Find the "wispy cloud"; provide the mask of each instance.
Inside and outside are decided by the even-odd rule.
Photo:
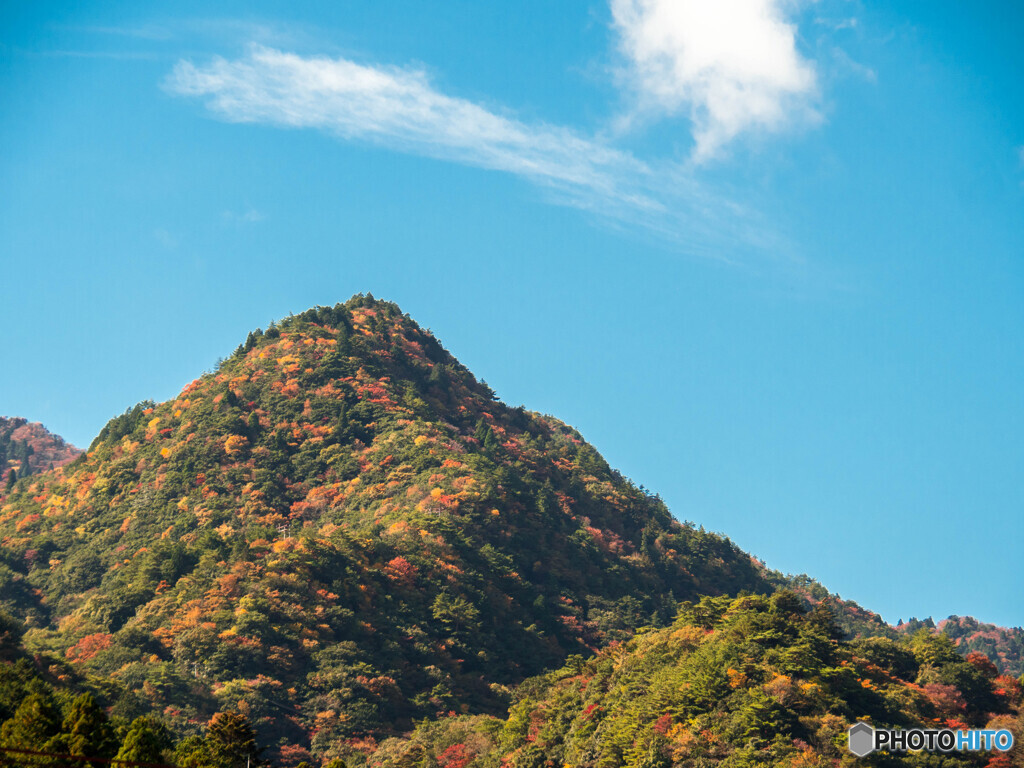
[[[164,84],[172,93],[204,99],[206,106],[223,120],[322,130],[342,139],[364,141],[397,150],[514,174],[556,194],[559,201],[595,212],[617,222],[641,227],[710,255],[726,241],[764,247],[765,230],[747,210],[716,197],[678,165],[663,162],[656,170],[631,154],[563,126],[525,123],[513,116],[437,90],[422,69],[361,64],[344,58],[306,57],[253,44],[246,56],[233,60],[217,57],[202,65],[180,60]]]
[[[847,29],[856,29],[859,25],[859,20],[855,17],[835,18],[821,17],[815,18],[815,23],[826,27],[834,31],[839,31]]]
[[[650,206],[656,204],[622,187],[624,179],[646,175],[647,168],[629,155],[598,144],[562,127],[530,126],[466,100],[448,96],[436,90],[422,70],[362,65],[342,58],[305,57],[255,45],[247,58],[231,61],[218,57],[204,67],[180,61],[166,83],[172,92],[206,98],[209,109],[228,120],[322,129],[345,139],[360,139],[384,144],[407,151],[513,173],[568,190],[588,190]]]
[[[172,250],[176,249],[179,243],[178,239],[167,230],[163,228],[158,228],[152,233],[161,246],[168,250]]]
[[[54,28],[58,30],[79,32],[88,34],[112,36],[157,41],[171,40],[175,35],[168,27],[159,25],[123,26],[77,26],[55,25]]]
[[[241,213],[230,210],[223,211],[222,218],[226,221],[238,224],[250,224],[259,222],[263,220],[264,216],[260,211],[251,208]]]
[[[656,117],[683,115],[692,121],[694,143],[693,160],[701,163],[721,154],[725,146],[742,134],[754,131],[778,132],[791,126],[820,119],[814,104],[817,95],[816,74],[813,63],[802,58],[796,47],[797,30],[783,12],[793,4],[780,0],[611,0],[613,20],[627,64],[623,78],[635,98],[638,114]]]
[[[37,52],[23,52],[29,55],[44,57],[82,59],[101,59],[135,61],[144,60],[154,60],[160,57],[156,53],[144,51],[117,51],[95,50],[48,50]]]

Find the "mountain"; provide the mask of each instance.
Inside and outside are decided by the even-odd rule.
[[[377,768],[419,765],[539,768],[547,766],[666,768],[677,766],[829,766],[861,764],[877,766],[1018,766],[1024,764],[1022,748],[1024,687],[1018,679],[1002,675],[980,654],[963,659],[947,636],[921,631],[900,642],[886,637],[844,642],[829,610],[808,611],[793,592],[781,591],[770,597],[709,598],[682,607],[672,627],[641,633],[627,643],[610,647],[588,660],[576,658],[560,669],[520,685],[507,717],[458,717],[422,723],[408,737],[385,740],[366,763]],[[1018,745],[1010,753],[876,754],[857,760],[846,750],[846,730],[855,719],[893,727],[1011,729]]]
[[[25,658],[48,659],[50,681],[84,680],[120,719],[156,713],[180,736],[198,733],[215,712],[238,711],[256,728],[265,746],[324,758],[410,728],[414,719],[452,713],[503,713],[513,684],[626,637],[638,627],[671,623],[680,600],[775,589],[763,568],[724,538],[676,521],[661,502],[616,473],[576,431],[553,418],[506,405],[395,305],[360,296],[340,306],[313,309],[252,334],[215,372],[202,376],[165,404],[141,403],[108,422],[84,456],[52,471],[20,479],[0,502],[0,606],[22,622]]]
[[[1000,670],[1010,675],[1019,676],[1024,675],[1024,628],[1006,628],[980,622],[972,617],[962,617],[953,615],[941,621],[936,625],[932,619],[919,620],[912,618],[907,622],[901,622],[897,629],[901,634],[911,634],[923,628],[949,637],[962,654],[979,653],[983,654]]]
[[[281,766],[505,766],[832,765],[850,762],[843,743],[845,728],[857,718],[885,724],[1006,725],[1024,742],[1020,680],[1006,673],[1019,661],[1019,635],[965,619],[896,628],[809,578],[775,573],[722,537],[674,520],[661,500],[621,477],[574,429],[550,417],[506,405],[395,305],[359,295],[343,305],[314,309],[252,333],[232,355],[166,403],[142,402],[109,421],[86,452],[63,466],[17,479],[0,496],[0,749],[35,749],[197,768],[230,768],[260,759]],[[928,757],[874,758],[868,765],[939,765]],[[984,765],[988,757],[957,756],[941,765]],[[986,764],[991,768],[1023,764],[1015,754]]]
[[[0,417],[0,480],[5,484],[14,477],[24,477],[61,466],[68,463],[81,454],[80,450],[65,442],[63,438],[50,432],[41,423],[30,423],[24,418]]]

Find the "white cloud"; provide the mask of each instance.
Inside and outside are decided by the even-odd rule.
[[[640,112],[662,116],[687,115],[693,122],[693,159],[699,163],[720,154],[724,146],[743,133],[754,131],[781,131],[793,125],[819,119],[813,104],[817,93],[815,68],[796,49],[796,26],[785,18],[786,0],[610,0],[613,18],[628,65],[625,78],[635,95]]]
[[[180,60],[164,83],[170,92],[203,99],[208,109],[225,120],[321,130],[344,140],[359,140],[410,153],[511,173],[554,193],[558,202],[584,209],[613,224],[643,229],[694,254],[723,258],[738,245],[776,251],[783,246],[757,216],[731,201],[718,198],[684,169],[668,162],[653,168],[631,154],[569,128],[541,123],[532,125],[476,103],[439,92],[421,69],[365,65],[342,58],[305,57],[253,44],[246,56],[232,61],[218,57],[203,65]]]

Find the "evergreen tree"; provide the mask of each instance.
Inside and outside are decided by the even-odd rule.
[[[41,751],[58,751],[53,748],[59,745],[61,725],[58,709],[50,696],[40,691],[27,696],[10,719],[6,721],[0,729],[0,746],[5,748]],[[43,765],[39,758],[27,757],[23,760],[15,760],[14,765]]]
[[[237,711],[228,710],[214,715],[207,726],[207,744],[212,758],[217,764],[226,768],[240,768],[247,765],[256,765],[258,757],[255,735],[246,717]]]
[[[12,467],[9,472],[7,477],[6,484],[6,488],[8,491],[12,489],[14,485],[18,478],[17,471],[16,469]]]
[[[63,737],[69,754],[81,756],[109,758],[113,756],[117,748],[116,738],[105,711],[99,705],[91,693],[84,693],[76,698],[72,703],[63,724]]]
[[[141,762],[162,762],[164,750],[170,747],[170,739],[166,729],[160,724],[148,717],[138,717],[131,724],[119,751],[116,755],[116,760],[127,760]]]
[[[25,629],[18,620],[4,611],[0,611],[0,659],[7,661],[15,661],[21,654],[20,644]]]

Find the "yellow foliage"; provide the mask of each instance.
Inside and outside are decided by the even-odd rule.
[[[165,447],[161,449],[160,454],[163,458],[167,458],[170,454],[171,452],[169,448]]]
[[[701,643],[705,637],[704,631],[698,627],[690,626],[685,626],[671,633],[671,639],[684,647],[695,647]]]
[[[229,456],[233,456],[241,452],[248,444],[248,440],[246,437],[239,435],[230,435],[225,442],[225,451]]]
[[[439,499],[443,493],[442,489],[440,487],[436,487],[430,493],[431,497],[435,499]]]
[[[423,443],[428,441],[427,437],[423,435],[418,435],[414,440],[414,444],[418,446],[423,444]]]
[[[158,425],[160,421],[160,417],[155,417],[149,421],[147,428],[150,432],[151,431],[155,430]]]

